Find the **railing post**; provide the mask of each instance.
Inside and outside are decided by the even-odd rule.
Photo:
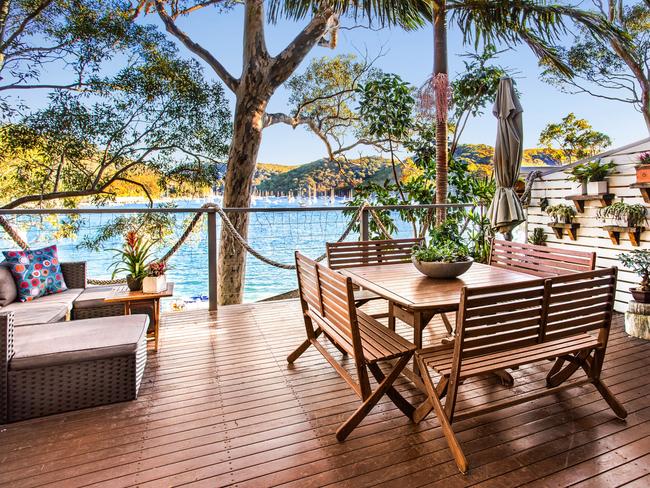
[[[360,235],[360,240],[365,241],[369,241],[369,211],[364,207],[361,211]]]
[[[217,243],[216,220],[216,212],[213,210],[209,210],[207,214],[208,220],[208,281],[209,311],[217,311]]]

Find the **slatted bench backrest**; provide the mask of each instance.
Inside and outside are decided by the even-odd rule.
[[[351,279],[295,252],[300,294],[303,305],[303,311],[308,304],[306,312],[314,323],[322,329],[333,340],[355,358],[355,362],[362,363],[364,358],[354,300],[353,289]]]
[[[493,353],[500,353],[591,331],[599,331],[602,345],[606,343],[611,322],[615,295],[617,268],[599,270],[500,286],[466,287],[462,289],[459,311],[457,317],[457,339],[455,345],[454,361],[456,370],[462,369],[464,360]]]
[[[547,314],[544,340],[553,340],[584,332],[600,330],[607,337],[612,318],[616,290],[617,268],[607,268],[601,270],[557,277],[550,279],[550,293]]]
[[[339,269],[360,266],[368,266],[380,264],[391,264],[407,262],[411,261],[411,252],[413,247],[420,244],[424,241],[419,238],[411,238],[407,239],[384,240],[362,241],[357,241],[333,243],[326,243],[327,258],[330,269]]]
[[[507,269],[512,269],[536,276],[549,277],[588,271],[595,269],[596,253],[564,249],[545,246],[532,245],[494,239],[491,246],[490,265]]]
[[[542,309],[544,304],[545,286],[545,279],[536,279],[528,282],[496,286],[464,287],[461,293],[460,309],[457,316],[459,336],[460,358],[464,359],[510,349],[518,348],[537,343],[542,334]]]

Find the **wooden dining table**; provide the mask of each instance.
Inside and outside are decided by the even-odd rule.
[[[524,273],[478,263],[473,263],[470,269],[456,279],[432,279],[420,273],[411,262],[404,263],[350,267],[339,270],[343,274],[350,277],[355,284],[378,295],[389,302],[389,327],[394,328],[395,317],[413,327],[413,342],[418,348],[422,347],[424,329],[436,315],[440,314],[448,332],[452,332],[453,326],[444,314],[458,310],[461,290],[465,286],[481,286],[507,284],[532,280],[537,277]],[[418,376],[417,365],[414,365],[413,372]]]

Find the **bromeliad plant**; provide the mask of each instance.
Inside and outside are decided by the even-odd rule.
[[[154,261],[148,264],[147,271],[147,277],[159,277],[164,275],[168,269],[167,264],[163,261]]]
[[[647,210],[645,206],[641,204],[629,204],[622,202],[616,202],[606,207],[598,209],[597,216],[602,219],[611,219],[617,221],[618,224],[625,227],[634,227],[641,226],[646,220]]]
[[[141,289],[143,279],[147,276],[152,255],[151,250],[153,243],[145,241],[134,231],[128,231],[125,236],[124,244],[122,249],[109,249],[115,252],[116,261],[111,266],[113,269],[112,277],[114,278],[120,273],[127,272],[127,283],[130,289],[135,290]]]
[[[575,217],[576,213],[575,209],[573,207],[563,204],[558,204],[546,207],[546,213],[553,218],[554,218],[555,222],[571,223],[572,219]]]

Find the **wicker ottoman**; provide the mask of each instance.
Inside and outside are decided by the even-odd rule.
[[[11,422],[73,410],[136,399],[146,364],[146,332],[149,321],[147,315],[135,315],[82,320],[60,323],[13,327],[13,313],[0,314],[0,423]]]

